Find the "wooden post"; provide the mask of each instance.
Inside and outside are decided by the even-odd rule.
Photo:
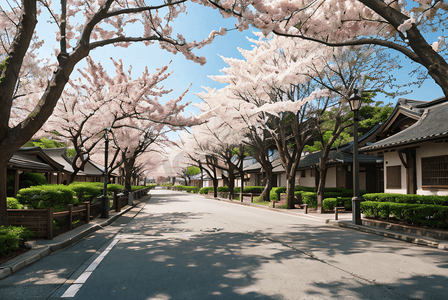
[[[73,204],[69,204],[67,207],[68,213],[69,213],[67,219],[67,223],[69,230],[72,230],[73,213]]]
[[[251,196],[250,202],[253,203],[253,193],[250,193],[250,198]]]
[[[86,223],[89,223],[90,221],[90,202],[86,201],[88,202],[84,202],[84,203],[86,207],[85,210],[86,208]]]
[[[47,239],[53,239],[53,219],[54,207],[48,207],[47,210],[47,231]]]
[[[118,195],[118,192],[114,192],[113,204],[112,209],[117,209],[118,198],[117,193]]]
[[[121,210],[122,202],[122,198],[123,197],[119,196],[116,198],[118,199],[117,204],[115,210],[116,212],[120,212]]]

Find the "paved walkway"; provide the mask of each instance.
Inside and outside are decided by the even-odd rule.
[[[119,213],[111,211],[109,219],[96,218],[89,223],[81,226],[71,231],[56,237],[52,240],[41,239],[28,242],[32,246],[32,250],[5,263],[0,266],[0,279],[7,277],[25,267],[30,265],[55,251],[71,246],[90,234],[107,226],[120,219],[119,223],[125,224],[135,216],[143,207],[151,195],[143,198],[133,207],[128,205]],[[330,225],[348,228],[396,239],[416,244],[444,250],[448,250],[448,241],[439,238],[427,237],[427,233],[424,229],[417,232],[412,232],[408,229],[392,228],[380,228],[367,225],[373,225],[363,220],[366,225],[354,225],[351,223],[352,217],[351,212],[340,212],[338,220],[334,220],[334,214],[326,214],[308,213],[307,215],[303,209],[286,210],[270,208],[266,206],[254,204],[249,202],[231,201],[227,199],[219,198],[215,198],[208,196],[197,195],[197,197],[203,197],[219,201],[229,202],[238,205],[253,206],[268,210],[274,210],[281,214],[295,215],[308,220],[317,220]]]

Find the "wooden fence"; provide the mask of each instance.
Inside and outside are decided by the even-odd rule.
[[[10,225],[17,226],[22,226],[26,227],[34,233],[36,238],[42,238],[53,239],[54,236],[53,223],[54,218],[65,218],[66,226],[68,230],[72,229],[74,219],[82,219],[88,224],[91,218],[90,205],[89,201],[75,207],[71,204],[67,206],[66,210],[61,212],[54,212],[54,207],[50,207],[46,209],[8,209],[8,220]]]
[[[46,209],[7,209],[9,225],[18,226],[22,226],[26,227],[34,233],[36,238],[42,238],[53,239],[54,235],[53,220],[58,219],[64,219],[64,231],[73,229],[73,221],[78,220],[85,221],[87,224],[92,219],[98,216],[101,212],[101,203],[90,204],[90,202],[84,202],[83,204],[75,206],[71,205],[71,204],[67,206],[65,211],[59,212],[54,212],[54,207],[50,207]],[[111,208],[118,212],[122,210],[120,209],[128,204],[129,198],[122,195],[114,195],[114,200],[113,205]],[[151,188],[146,188],[130,193],[134,199],[139,199],[148,193]]]

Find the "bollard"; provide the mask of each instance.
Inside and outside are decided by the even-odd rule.
[[[305,210],[305,214],[308,214],[308,204],[303,204]]]
[[[250,202],[253,203],[253,195],[254,194],[250,193],[251,198]]]
[[[336,207],[334,208],[335,214],[335,220],[338,220],[338,207]]]

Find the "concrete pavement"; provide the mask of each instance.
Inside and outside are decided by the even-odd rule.
[[[334,214],[323,214],[311,213],[305,214],[303,209],[288,210],[271,208],[269,207],[246,202],[242,203],[238,201],[221,198],[215,198],[208,196],[198,195],[198,197],[205,197],[214,200],[228,202],[237,205],[253,206],[264,209],[277,211],[279,213],[299,216],[306,219],[317,220],[329,225],[341,227],[365,232],[416,244],[448,251],[448,232],[445,230],[423,229],[417,230],[404,226],[383,226],[383,228],[377,227],[379,225],[367,220],[363,220],[363,226],[351,224],[352,217],[350,212],[339,212],[339,220],[334,220]],[[150,195],[141,199],[134,207],[130,206],[125,207],[119,214],[111,211],[109,219],[96,218],[88,224],[85,224],[71,231],[56,237],[52,240],[34,240],[27,243],[33,248],[24,254],[17,257],[1,265],[0,266],[0,280],[41,259],[56,251],[69,247],[90,234],[109,225],[128,212],[135,216],[143,207],[150,196]]]
[[[120,217],[128,213],[137,214],[150,198],[150,194],[134,202],[136,206],[125,206],[121,212],[110,211],[110,215],[108,219],[96,218],[90,222],[63,234],[55,237],[51,240],[43,239],[32,240],[25,243],[32,249],[27,252],[10,260],[5,263],[0,265],[0,280],[13,274],[25,267],[30,265],[54,252],[68,247],[76,243],[85,237],[98,230],[102,229],[116,221]]]

